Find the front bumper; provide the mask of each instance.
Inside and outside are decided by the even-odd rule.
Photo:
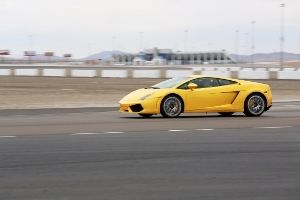
[[[265,111],[267,111],[272,107],[272,103],[270,106],[266,107]]]
[[[159,109],[158,103],[159,99],[157,98],[153,98],[148,100],[134,101],[122,101],[118,102],[120,103],[119,111],[125,113],[134,113],[153,114],[157,114],[160,112]]]

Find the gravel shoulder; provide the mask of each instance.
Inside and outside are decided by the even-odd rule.
[[[67,78],[45,77],[0,77],[0,109],[13,109],[36,108],[61,108],[84,107],[106,107],[117,106],[120,99],[132,90],[149,86],[163,80],[164,79],[139,79],[117,78]],[[273,90],[274,101],[300,100],[300,80],[257,80],[260,82],[269,84]]]

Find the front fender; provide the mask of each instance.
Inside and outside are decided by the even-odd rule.
[[[158,108],[159,112],[161,112],[160,110],[160,106],[164,98],[168,96],[169,95],[175,95],[180,97],[183,103],[184,108],[185,110],[185,94],[181,94],[178,92],[170,92],[168,93],[167,93],[164,95],[159,96],[158,98],[157,105],[157,110]]]

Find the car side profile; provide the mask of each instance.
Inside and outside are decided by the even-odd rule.
[[[272,94],[269,85],[255,82],[228,78],[212,76],[194,75],[195,76],[183,77],[178,77],[164,81],[148,88],[144,88],[133,91],[120,100],[120,112],[135,113],[143,117],[151,117],[152,115],[161,114],[165,117],[177,117],[182,113],[199,113],[203,112],[208,113],[218,113],[223,116],[229,116],[236,112],[242,112],[247,116],[260,116],[272,106]]]

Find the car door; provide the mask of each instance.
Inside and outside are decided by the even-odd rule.
[[[224,84],[223,82],[219,81],[221,79],[209,77],[202,77],[204,78],[199,78],[189,81],[198,85],[198,89],[191,90],[187,89],[186,92],[186,110],[188,111],[199,110],[212,109],[232,103],[236,97],[238,93],[237,88],[236,90],[237,83],[232,82],[231,84]]]

